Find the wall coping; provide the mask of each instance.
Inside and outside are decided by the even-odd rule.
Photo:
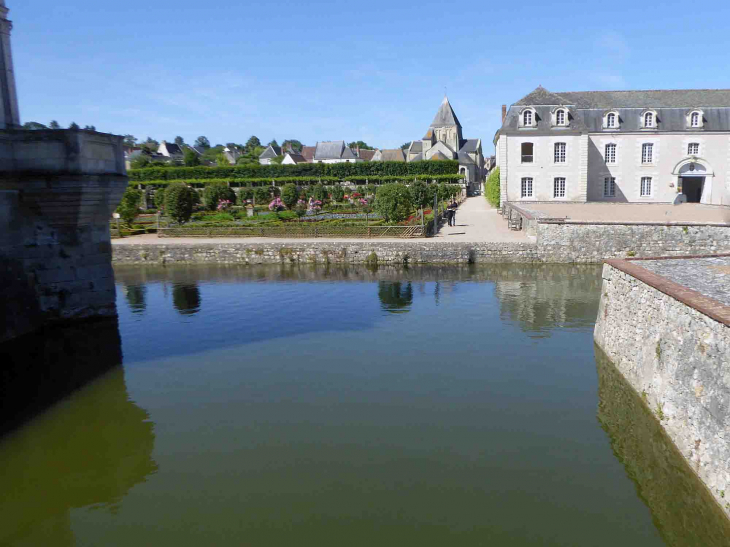
[[[730,228],[730,223],[709,223],[685,221],[681,222],[638,221],[595,221],[567,220],[551,218],[537,218],[537,224],[558,224],[612,226],[675,226],[679,227],[686,226],[713,227],[723,227]]]
[[[717,254],[713,255],[699,255],[672,257],[672,256],[638,258],[634,259],[608,259],[605,263],[633,277],[659,291],[677,300],[716,321],[730,327],[730,307],[697,291],[686,287],[648,270],[632,262],[637,262],[649,260],[676,260],[721,257],[730,257],[730,254]]]

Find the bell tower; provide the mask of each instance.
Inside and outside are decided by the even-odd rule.
[[[8,9],[5,4],[5,0],[0,0],[0,129],[12,128],[16,128],[20,127],[20,121],[12,57],[10,36],[12,28],[12,22],[7,19]]]

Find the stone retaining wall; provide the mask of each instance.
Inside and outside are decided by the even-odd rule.
[[[618,260],[604,265],[602,294],[594,336],[595,341],[651,409],[673,442],[729,517],[730,510],[730,313],[727,321],[719,321],[682,301],[690,302],[686,295],[694,293],[645,270],[631,267],[634,263]]]
[[[529,243],[494,243],[394,242],[302,242],[290,243],[273,241],[265,243],[188,243],[143,245],[123,244],[113,245],[113,259],[115,263],[150,263],[157,264],[180,263],[226,263],[249,264],[312,263],[354,264],[363,263],[383,264],[454,263],[466,264],[473,263],[530,263],[538,261],[535,244]]]
[[[538,220],[536,229],[538,252],[541,261],[560,263],[599,263],[604,259],[634,257],[696,255],[730,252],[730,226],[722,225],[688,225],[627,223],[623,224],[607,223],[570,222],[542,221]]]

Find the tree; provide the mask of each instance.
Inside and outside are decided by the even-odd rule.
[[[327,198],[327,191],[325,187],[322,183],[319,183],[314,186],[312,193],[313,198],[323,203]]]
[[[411,195],[406,185],[395,183],[383,185],[379,187],[375,201],[374,206],[376,210],[386,221],[397,223],[407,219],[412,210]]]
[[[189,167],[199,166],[201,163],[200,159],[196,151],[188,148],[184,153],[184,166]]]
[[[207,137],[203,136],[199,136],[196,140],[195,142],[195,146],[198,147],[205,148],[207,149],[211,147],[210,142]]]
[[[291,183],[286,183],[283,187],[281,191],[281,200],[283,201],[287,208],[291,210],[296,204],[299,198],[299,191],[295,184]]]
[[[237,160],[237,164],[242,165],[260,165],[259,156],[264,152],[264,148],[260,146],[247,151],[241,156]]]
[[[200,310],[201,302],[201,298],[200,291],[196,283],[191,284],[174,284],[172,290],[172,297],[173,305],[179,314],[184,315],[193,315]]]
[[[191,217],[195,198],[193,195],[194,191],[183,182],[170,184],[165,191],[165,196],[164,207],[167,215],[177,222],[181,224],[188,221]]]
[[[80,129],[79,125],[74,122],[72,122],[69,127],[70,130],[78,130]]]
[[[176,145],[181,146],[185,144],[183,137],[179,136],[176,136],[174,140],[174,142]]]
[[[257,136],[251,136],[248,140],[244,148],[247,152],[261,146],[261,143]]]
[[[401,151],[402,150],[405,150],[409,148],[411,144],[412,141],[408,141],[400,146]]]
[[[215,211],[220,201],[229,201],[232,203],[236,203],[236,197],[235,192],[226,184],[221,182],[207,183],[203,193],[203,204],[206,209],[210,211]]]
[[[216,154],[215,159],[216,164],[220,167],[225,166],[229,166],[230,162],[227,157],[223,152],[219,152],[221,153]]]
[[[22,128],[26,130],[35,130],[48,129],[46,128],[48,127],[43,124],[36,122],[26,122],[26,123],[22,125]]]
[[[166,196],[164,187],[156,187],[154,195],[154,201],[156,208],[160,210],[164,209]]]
[[[86,125],[83,130],[96,131],[96,129],[94,125]]]
[[[130,167],[133,169],[140,169],[144,168],[149,167],[151,162],[148,156],[144,154],[140,154],[131,161]]]
[[[288,150],[290,147],[294,151],[300,153],[303,146],[301,142],[297,140],[291,139],[287,139],[282,144],[282,149]]]
[[[404,285],[400,282],[379,281],[378,286],[378,296],[383,310],[392,313],[407,313],[411,307],[413,299],[413,293],[412,284],[409,282]]]
[[[500,207],[500,201],[501,197],[500,188],[500,171],[498,167],[490,173],[485,186],[485,196],[488,201],[493,207],[498,208]]]
[[[344,196],[344,190],[341,185],[336,185],[332,188],[331,195],[334,202],[339,202],[343,200]]]
[[[413,205],[420,208],[425,207],[429,205],[429,199],[431,196],[426,183],[422,181],[416,181],[410,184],[409,188]]]
[[[49,125],[49,128],[52,129],[59,129],[61,128],[59,123],[55,120],[52,120]]]
[[[254,193],[255,203],[260,205],[265,203],[269,201],[271,197],[271,192],[269,186],[259,186],[254,189]]]
[[[142,192],[133,188],[128,186],[123,196],[120,204],[117,208],[117,211],[126,225],[131,227],[134,220],[139,213],[139,207],[142,196]]]
[[[282,164],[282,163],[284,159],[284,155],[280,155],[275,157],[270,160],[272,164],[276,164],[278,165]]]
[[[137,143],[138,139],[132,135],[128,134],[124,136],[123,145],[127,147],[135,147]]]
[[[277,139],[273,139],[273,140],[269,142],[267,146],[279,147],[277,146],[279,146],[276,140]]]
[[[358,148],[366,150],[372,150],[376,149],[368,145],[363,141],[359,140],[350,143],[349,142],[347,146],[352,149]]]

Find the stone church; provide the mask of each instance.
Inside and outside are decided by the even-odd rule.
[[[406,158],[407,162],[425,160],[458,160],[460,173],[464,174],[470,192],[479,190],[484,177],[484,158],[480,139],[464,139],[462,133],[462,127],[447,97],[444,97],[439,109],[424,137],[420,140],[412,141],[406,152]]]

